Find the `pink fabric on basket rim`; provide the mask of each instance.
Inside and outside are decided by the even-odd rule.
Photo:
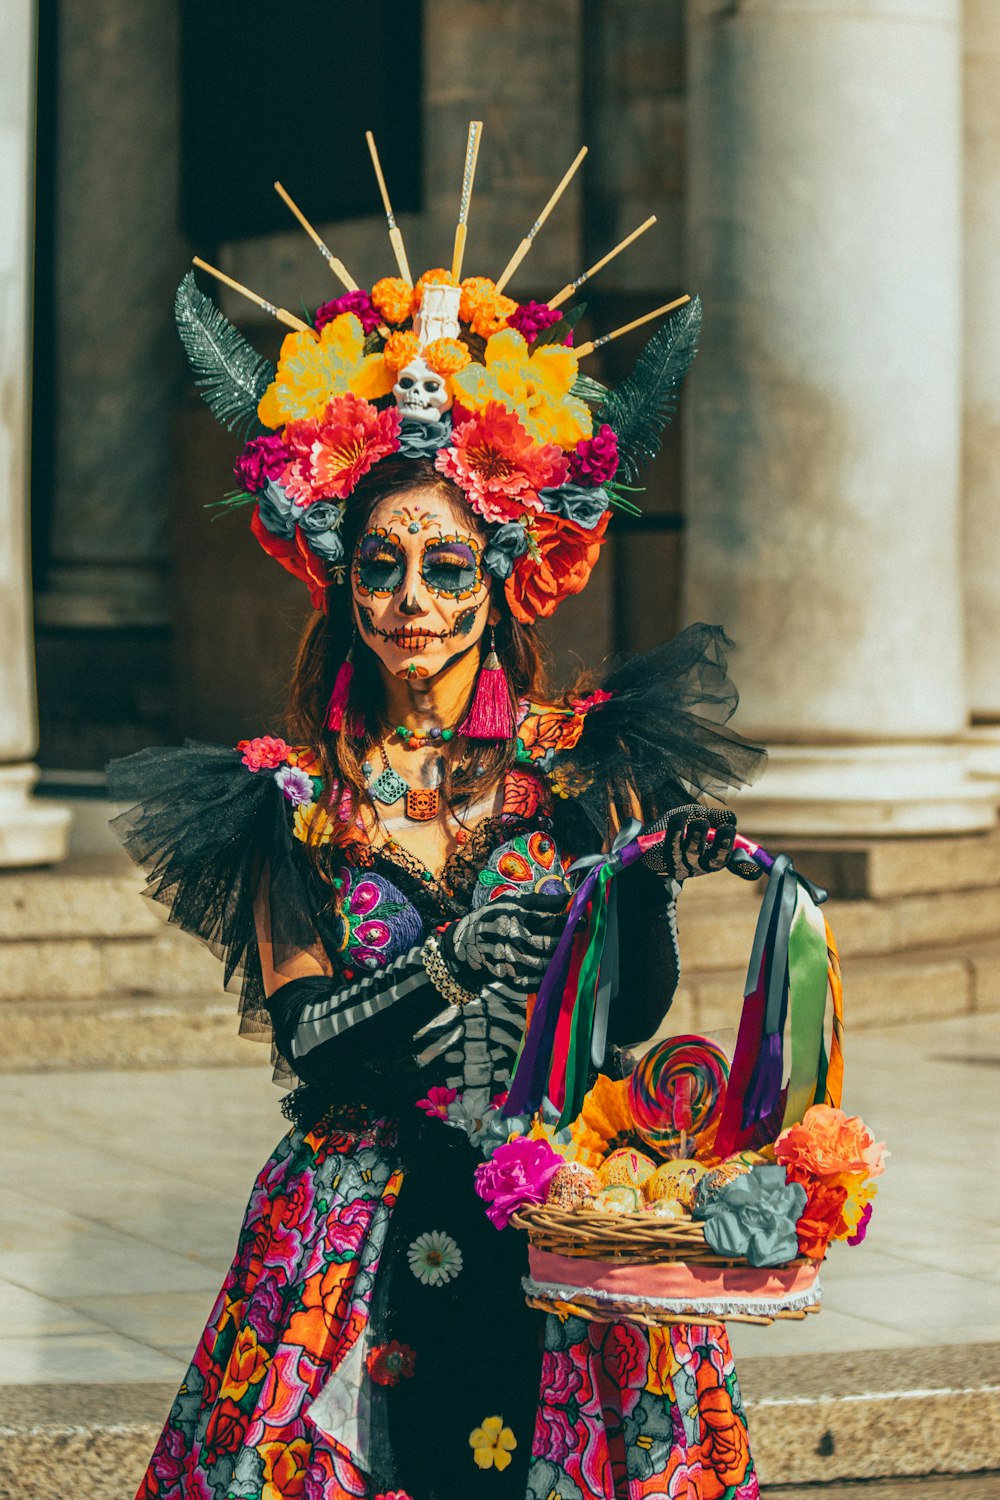
[[[818,1261],[781,1268],[730,1267],[681,1263],[617,1263],[564,1256],[529,1246],[529,1265],[532,1278],[539,1283],[563,1285],[570,1291],[587,1288],[613,1296],[734,1300],[744,1298],[748,1301],[784,1300],[805,1292],[816,1283],[820,1267]]]

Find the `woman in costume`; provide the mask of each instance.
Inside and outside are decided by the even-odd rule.
[[[606,678],[556,693],[547,685],[535,623],[587,584],[622,484],[654,450],[693,354],[701,309],[689,300],[652,339],[633,376],[614,393],[580,375],[568,318],[546,304],[517,304],[485,277],[460,278],[453,270],[391,278],[335,299],[285,339],[276,370],[255,355],[187,277],[178,294],[179,330],[210,405],[225,422],[252,430],[235,470],[258,542],[309,588],[315,610],[298,651],[284,736],[143,752],[111,767],[111,795],[135,805],[115,825],[173,920],[205,940],[241,978],[243,1030],[274,1039],[278,1079],[296,1082],[283,1107],[292,1125],[255,1181],[232,1265],[140,1487],[143,1500],[440,1500],[758,1496],[742,1405],[724,1327],[645,1328],[542,1316],[525,1307],[516,1235],[498,1235],[473,1190],[474,1166],[516,1131],[574,1146],[543,1118],[514,1121],[501,1112],[529,1006],[562,931],[574,859],[606,849],[632,814],[669,831],[655,864],[623,875],[620,996],[610,1016],[604,1072],[619,1077],[623,1050],[657,1031],[677,985],[674,897],[686,876],[734,867],[732,818],[695,802],[750,780],[761,757],[723,727],[735,704],[718,629],[700,625]]]

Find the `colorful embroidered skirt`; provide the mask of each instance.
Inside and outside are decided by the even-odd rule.
[[[525,1307],[517,1235],[494,1231],[470,1185],[475,1160],[464,1136],[438,1128],[402,1158],[378,1133],[363,1139],[322,1130],[288,1133],[254,1184],[235,1258],[138,1491],[138,1500],[478,1500],[596,1500],[668,1496],[672,1500],[756,1500],[758,1491],[731,1354],[723,1327],[646,1330],[543,1317]]]

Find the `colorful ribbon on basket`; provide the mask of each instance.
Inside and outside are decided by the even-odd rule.
[[[827,894],[796,872],[788,856],[775,856],[737,835],[736,843],[768,874],[768,888],[761,908],[748,970],[740,1028],[715,1149],[724,1156],[756,1142],[801,1119],[812,1102],[839,1105],[843,1075],[843,1018],[839,963],[834,938],[819,909]],[[538,1111],[546,1098],[559,1113],[559,1127],[575,1119],[582,1106],[590,1063],[599,1068],[604,1062],[609,1009],[618,991],[617,876],[665,836],[643,834],[639,822],[631,820],[621,829],[610,851],[577,860],[568,872],[583,876],[571,902],[562,936],[535,1000],[515,1066],[503,1115],[508,1116]],[[828,1004],[833,1017],[829,1055],[824,1033]],[[788,1085],[784,1084],[786,1036],[789,1055]]]

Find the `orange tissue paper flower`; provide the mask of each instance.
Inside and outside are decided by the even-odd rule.
[[[391,371],[395,375],[420,354],[420,344],[417,335],[411,331],[395,331],[389,335],[382,353],[386,364]]]
[[[433,340],[422,351],[423,357],[428,365],[438,374],[445,378],[460,372],[471,360],[471,354],[468,348],[458,340],[444,337]]]
[[[866,1176],[877,1177],[884,1171],[885,1143],[876,1143],[872,1133],[859,1117],[849,1117],[840,1109],[825,1105],[813,1105],[806,1112],[801,1122],[791,1126],[781,1133],[775,1143],[775,1159],[787,1168],[798,1167],[821,1178],[843,1173],[862,1173]]]

